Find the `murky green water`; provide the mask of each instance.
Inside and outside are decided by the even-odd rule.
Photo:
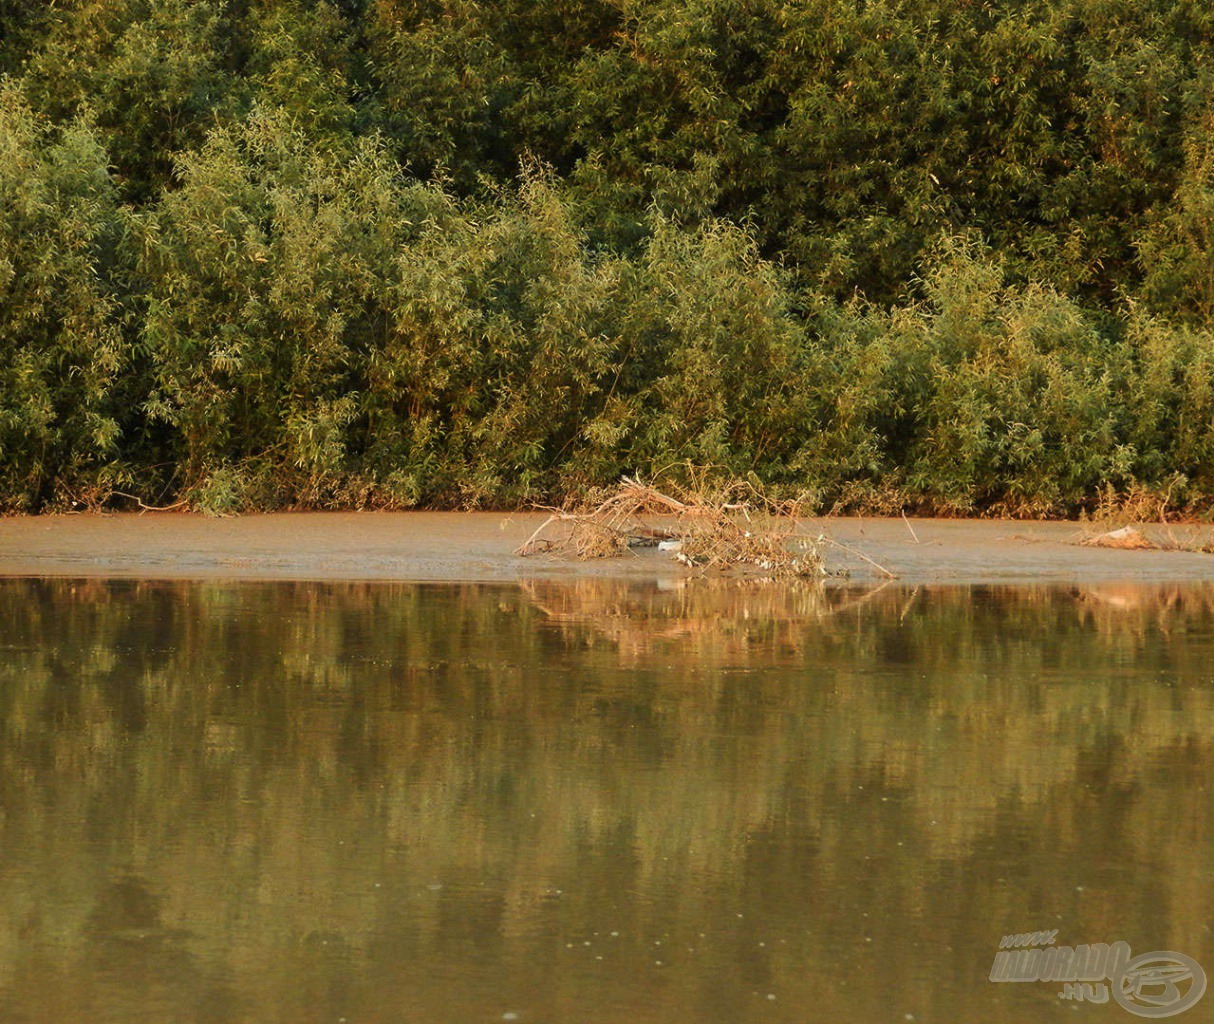
[[[696,585],[673,591],[601,582],[509,588],[481,586],[128,584],[12,581],[0,584],[0,1022],[705,1022],[1133,1020],[1123,1008],[1063,1001],[1058,983],[995,984],[987,979],[1001,935],[1058,928],[1057,943],[1128,942],[1135,953],[1176,949],[1214,970],[1214,591],[1176,588],[815,591]],[[1214,1020],[1212,994],[1177,1020]]]

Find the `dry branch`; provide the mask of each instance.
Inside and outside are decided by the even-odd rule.
[[[520,556],[544,552],[573,553],[579,560],[620,555],[633,548],[668,540],[675,558],[688,567],[703,570],[737,569],[777,577],[828,575],[821,553],[822,539],[801,534],[797,503],[770,501],[749,484],[737,483],[711,494],[681,493],[674,497],[636,479],[625,477],[615,492],[594,497],[576,507],[546,510],[551,514],[518,550]]]

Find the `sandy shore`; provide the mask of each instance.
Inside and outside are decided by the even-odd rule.
[[[685,574],[666,554],[648,551],[622,558],[587,563],[545,556],[519,558],[513,552],[544,518],[537,514],[411,512],[407,513],[285,513],[221,519],[180,513],[14,517],[0,519],[0,576],[461,581],[510,581],[588,576],[649,579]],[[826,535],[857,548],[910,583],[1112,582],[1170,582],[1214,580],[1214,555],[1173,551],[1122,551],[1079,546],[1085,529],[1078,523],[942,520],[853,518],[814,521]],[[880,578],[868,564],[834,548],[831,563],[851,570],[853,579]],[[1192,539],[1197,531],[1179,529],[1179,539]]]

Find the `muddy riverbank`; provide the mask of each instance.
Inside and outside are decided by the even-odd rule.
[[[171,513],[18,517],[0,519],[0,576],[458,581],[469,582],[586,577],[675,578],[687,571],[659,552],[643,551],[624,558],[589,562],[543,556],[520,558],[514,552],[544,518],[534,513],[318,513],[269,514],[230,518]],[[1172,550],[1124,551],[1082,546],[1077,542],[1092,530],[1080,523],[957,520],[850,518],[814,520],[809,527],[856,549],[890,569],[903,581],[969,584],[1026,582],[1191,581],[1214,580],[1214,555]],[[839,548],[827,551],[831,565],[850,569],[853,579],[881,578],[874,568]],[[1159,527],[1145,532],[1164,543],[1199,539],[1195,528],[1168,535]]]

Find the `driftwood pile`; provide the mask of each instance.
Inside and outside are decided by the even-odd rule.
[[[771,500],[743,481],[708,494],[690,493],[676,487],[673,495],[626,476],[615,491],[598,493],[574,506],[547,510],[551,514],[517,551],[522,556],[548,552],[590,559],[622,555],[635,548],[657,546],[688,567],[701,570],[737,570],[772,577],[818,577],[829,575],[821,552],[826,539],[803,533],[797,503]]]

